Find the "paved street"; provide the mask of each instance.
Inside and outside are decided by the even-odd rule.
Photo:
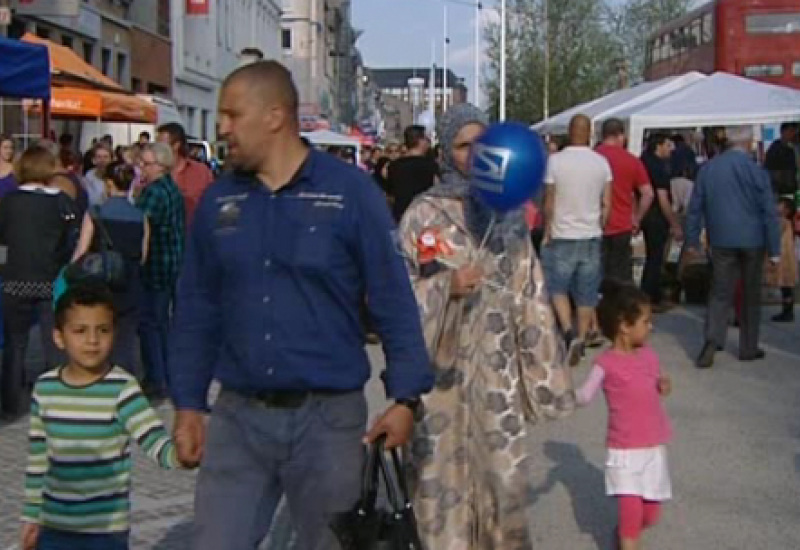
[[[674,392],[666,403],[677,435],[670,451],[675,500],[665,507],[663,523],[647,536],[647,550],[730,549],[790,550],[800,548],[800,525],[796,522],[800,506],[798,484],[800,473],[800,340],[800,326],[764,324],[764,344],[767,361],[741,365],[729,352],[735,349],[737,332],[732,330],[727,353],[721,353],[713,370],[699,373],[690,363],[700,344],[702,326],[701,311],[680,309],[658,319],[653,341],[661,356],[664,368],[673,376]],[[536,475],[540,488],[532,522],[539,550],[587,550],[607,547],[615,520],[614,502],[604,496],[603,478],[605,406],[601,397],[590,407],[561,422],[538,426],[531,444],[538,465]],[[190,529],[193,473],[162,472],[136,454],[133,550],[187,550],[187,535]],[[0,550],[15,547],[25,451],[25,421],[0,427]],[[370,402],[375,410],[381,405],[381,389],[374,382],[370,389]],[[286,548],[286,533],[279,532],[275,550]],[[381,364],[378,348],[371,348],[377,372]],[[574,371],[579,382],[587,371],[586,366]],[[162,407],[163,416],[168,419],[170,411]]]

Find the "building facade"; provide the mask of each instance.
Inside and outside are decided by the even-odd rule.
[[[133,25],[131,31],[132,50],[131,79],[131,88],[133,92],[167,97],[171,97],[172,81],[172,43],[170,37],[170,0],[138,0],[131,5],[130,18]]]
[[[301,115],[305,126],[332,126],[336,129],[357,123],[358,113],[358,76],[361,59],[356,46],[358,34],[351,25],[351,0],[283,0],[283,9],[281,42],[283,63],[291,70],[301,97]]]
[[[266,58],[280,58],[281,9],[280,0],[206,0],[199,13],[188,10],[190,0],[172,0],[171,5],[171,17],[173,76],[173,98],[184,120],[188,135],[212,141],[216,141],[216,115],[219,87],[223,79],[238,66],[243,50],[252,49],[260,50]]]
[[[421,113],[431,111],[430,98],[430,77],[431,71],[429,67],[417,68],[371,68],[368,72],[379,93],[379,107],[385,119],[386,137],[393,140],[400,140],[405,127],[418,121]],[[466,102],[468,92],[463,79],[459,77],[451,70],[447,70],[447,82],[445,87],[444,69],[437,67],[434,71],[434,105],[433,112],[437,120],[443,110],[443,101],[447,96],[447,104],[451,105]],[[412,79],[418,79],[414,88],[409,84]]]

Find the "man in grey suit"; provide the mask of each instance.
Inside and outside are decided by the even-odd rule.
[[[758,347],[760,322],[760,296],[765,253],[769,254],[770,261],[777,262],[780,252],[780,237],[776,203],[768,173],[751,159],[753,136],[751,127],[735,127],[727,129],[728,149],[705,165],[700,171],[690,202],[687,223],[687,246],[696,253],[699,245],[701,230],[705,225],[712,254],[713,276],[706,323],[705,344],[696,363],[699,368],[712,367],[715,353],[724,346],[730,310],[737,281],[742,278],[744,291],[740,325],[739,358],[742,362],[763,359],[766,353]]]

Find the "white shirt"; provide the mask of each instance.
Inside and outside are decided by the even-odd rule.
[[[105,201],[105,184],[102,178],[98,176],[97,169],[92,169],[85,174],[84,183],[84,187],[87,193],[89,206],[98,206]]]
[[[586,146],[569,146],[562,151],[549,157],[545,184],[554,186],[554,211],[551,223],[551,238],[556,239],[583,240],[598,238],[602,236],[602,201],[605,188],[611,184],[613,178],[610,166],[605,158]]]

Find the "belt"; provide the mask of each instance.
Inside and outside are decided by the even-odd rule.
[[[351,393],[351,391],[318,390],[304,391],[296,391],[286,390],[284,391],[263,391],[245,394],[238,392],[244,397],[256,401],[267,408],[286,409],[296,409],[301,407],[305,404],[307,400],[313,397],[329,397]]]

